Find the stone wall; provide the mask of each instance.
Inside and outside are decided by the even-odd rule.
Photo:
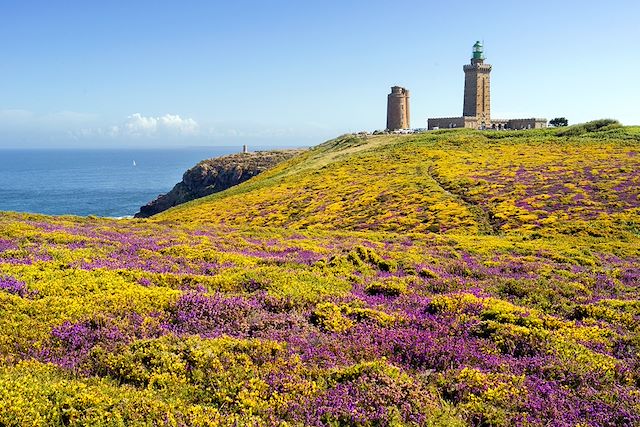
[[[448,118],[429,118],[427,124],[428,130],[441,129],[463,128],[465,124],[463,117],[452,117]]]
[[[515,130],[526,129],[538,129],[547,127],[547,120],[543,118],[529,118],[527,119],[512,119],[508,120],[507,124],[507,128]]]
[[[427,123],[427,127],[429,130],[440,129],[449,129],[464,128],[479,129],[481,125],[475,117],[450,117],[448,118],[429,118]]]

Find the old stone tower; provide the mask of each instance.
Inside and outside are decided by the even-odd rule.
[[[410,128],[409,90],[398,86],[391,87],[391,92],[388,96],[387,121],[387,130],[391,131],[401,129],[406,129]]]
[[[473,47],[473,55],[470,63],[463,66],[465,77],[464,96],[463,117],[476,117],[479,128],[487,128],[491,126],[490,105],[490,79],[491,65],[484,63],[483,45],[478,40]]]
[[[460,128],[483,129],[494,129],[498,130],[509,129],[515,130],[545,128],[547,124],[547,120],[543,118],[513,119],[491,119],[490,86],[490,73],[493,66],[484,63],[483,45],[478,40],[473,46],[473,52],[471,62],[463,66],[465,77],[463,109],[463,117],[450,117],[428,118],[427,124],[428,130]]]

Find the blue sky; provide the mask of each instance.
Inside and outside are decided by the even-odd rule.
[[[445,2],[389,0],[225,1],[0,1],[0,147],[152,147],[249,144],[272,145],[310,145],[349,131],[381,129],[385,127],[386,97],[391,85],[403,85],[411,91],[412,126],[424,128],[427,117],[461,115],[463,82],[462,65],[468,61],[474,40],[484,40],[487,61],[492,64],[492,117],[567,117],[571,123],[604,117],[614,117],[626,124],[640,124],[638,73],[640,69],[640,1],[546,1],[526,2],[488,1],[482,10],[472,1]]]

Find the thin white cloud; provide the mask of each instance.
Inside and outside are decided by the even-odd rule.
[[[156,139],[161,139],[179,137],[197,137],[200,133],[200,125],[192,118],[184,118],[179,115],[170,114],[166,114],[162,116],[145,116],[139,113],[135,113],[128,116],[125,120],[120,123],[102,127],[88,128],[84,128],[72,133],[76,138],[91,137],[122,139],[143,139],[147,138]]]
[[[132,114],[120,123],[106,126],[98,124],[99,116],[92,114],[69,111],[62,111],[53,113],[39,114],[27,110],[15,109],[0,109],[0,130],[8,130],[30,134],[48,134],[62,132],[63,135],[73,135],[77,137],[88,136],[141,137],[196,136],[199,132],[199,124],[192,118],[184,118],[176,114],[166,114],[162,116],[145,116],[139,113]]]
[[[318,123],[299,123],[293,126],[282,123],[267,123],[228,121],[205,121],[201,123],[192,118],[174,114],[167,114],[156,116],[133,113],[119,121],[108,121],[98,115],[68,111],[42,114],[20,109],[0,109],[0,147],[27,144],[33,146],[93,146],[106,145],[110,146],[123,145],[158,146],[164,144],[229,144],[241,141],[256,141],[284,143],[288,141],[318,141],[333,134]]]
[[[183,118],[178,115],[167,114],[158,117],[148,116],[144,116],[139,113],[134,113],[128,117],[122,126],[115,127],[114,130],[128,136],[170,136],[174,135],[187,136],[193,136],[197,134],[199,130],[199,125],[193,118]]]
[[[38,114],[31,111],[18,109],[4,109],[0,111],[0,129],[7,130],[34,132],[40,132],[63,131],[89,125],[95,122],[97,116],[93,114],[82,113],[70,111],[63,111],[52,113],[42,114]]]
[[[29,111],[25,110],[17,109],[5,109],[0,111],[0,121],[4,122],[14,120],[27,120],[33,118],[34,114]]]

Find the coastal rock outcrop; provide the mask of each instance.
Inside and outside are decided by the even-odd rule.
[[[177,205],[227,189],[243,182],[302,152],[304,150],[273,150],[234,154],[202,161],[184,173],[182,181],[175,185],[172,190],[141,207],[139,212],[135,214],[135,218],[146,218],[166,210]]]

